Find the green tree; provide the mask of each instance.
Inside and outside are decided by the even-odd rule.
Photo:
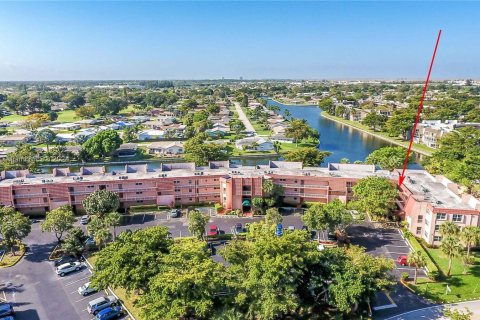
[[[117,194],[111,191],[107,190],[97,190],[87,196],[82,202],[84,208],[89,215],[95,215],[103,220],[106,215],[117,210],[120,204],[119,198]]]
[[[234,119],[230,121],[230,129],[234,131],[237,135],[241,133],[241,132],[245,130],[245,126],[243,122],[242,121],[237,119]]]
[[[82,106],[75,109],[75,113],[77,117],[84,119],[91,119],[95,117],[95,113],[96,111],[94,107],[89,105],[85,106]]]
[[[122,145],[122,140],[116,131],[110,129],[108,130],[104,130],[99,132],[94,136],[90,138],[84,143],[82,147],[88,155],[94,158],[100,157],[103,158],[110,155]]]
[[[336,199],[326,204],[314,203],[308,208],[302,218],[302,219],[306,226],[310,229],[322,231],[326,230],[331,231],[337,230],[341,233],[344,233],[346,228],[353,220],[351,215],[343,203],[340,200]]]
[[[405,148],[396,146],[388,146],[377,149],[368,155],[365,161],[366,164],[372,164],[377,165],[386,170],[392,171],[397,168],[401,168],[403,167],[407,151]],[[412,155],[410,153],[408,163],[412,163]]]
[[[174,319],[187,318],[208,319],[214,310],[217,295],[222,289],[224,281],[224,269],[222,265],[212,260],[205,248],[205,243],[194,239],[187,239],[173,244],[170,249],[170,253],[163,258],[160,272],[153,277],[149,283],[149,290],[140,298],[139,303],[142,307],[142,313],[146,319]]]
[[[321,109],[331,115],[334,115],[335,113],[335,106],[332,99],[328,98],[323,98],[325,99],[320,100],[318,104]]]
[[[94,215],[91,220],[87,227],[88,232],[90,236],[92,236],[98,246],[100,250],[107,242],[111,240],[112,235],[109,229],[109,226],[106,220],[102,219],[98,216]]]
[[[412,128],[415,121],[416,114],[414,110],[408,109],[402,109],[394,112],[394,114],[386,121],[385,126],[387,131],[390,136],[395,137],[401,135],[404,140],[406,140],[409,132]]]
[[[417,272],[418,268],[422,268],[425,267],[426,263],[426,259],[424,255],[423,255],[421,251],[415,251],[410,253],[407,257],[407,261],[409,265],[414,267],[415,270],[414,275],[414,283],[417,284]]]
[[[206,226],[209,220],[209,217],[204,215],[200,211],[196,210],[193,210],[188,213],[189,224],[188,222],[188,229],[191,234],[195,237],[200,240],[204,239],[205,231]]]
[[[84,244],[87,238],[82,229],[78,227],[74,227],[69,229],[67,234],[63,242],[62,247],[65,253],[70,254],[77,256],[81,255],[84,249]]]
[[[120,226],[122,217],[118,212],[114,211],[109,213],[105,216],[105,218],[106,224],[111,227],[113,227],[113,240],[117,239],[116,238],[116,227]]]
[[[453,258],[459,256],[462,249],[459,240],[455,238],[449,236],[445,238],[444,238],[441,244],[440,248],[443,253],[448,257],[449,263],[448,261],[447,277],[450,276],[451,269],[452,263]]]
[[[3,238],[3,243],[6,250],[11,250],[11,254],[15,256],[14,246],[19,243],[30,233],[31,229],[31,223],[29,219],[25,216],[19,212],[17,212],[12,208],[1,208],[0,229],[0,233]]]
[[[331,153],[327,151],[321,151],[314,147],[300,147],[302,148],[297,148],[284,154],[284,157],[287,161],[302,162],[304,166],[319,166],[323,163],[325,158],[331,155]]]
[[[212,143],[205,143],[209,136],[204,133],[201,133],[188,140],[184,145],[185,157],[186,160],[194,163],[199,166],[208,164],[209,161],[227,160],[228,156],[225,151],[223,146]]]
[[[70,206],[65,205],[50,211],[46,213],[46,217],[41,226],[41,231],[53,232],[57,240],[58,244],[60,244],[63,234],[73,227],[73,223],[75,222],[75,218]]]
[[[132,142],[136,140],[137,138],[137,132],[135,128],[133,127],[129,127],[125,129],[123,133],[122,140],[126,143]]]
[[[386,217],[395,207],[395,202],[397,195],[397,191],[395,185],[385,178],[373,176],[365,178],[358,181],[353,188],[353,192],[355,204],[362,210],[377,217]]]
[[[249,100],[247,95],[245,93],[242,98],[241,105],[241,107],[245,109],[248,108],[249,104]]]
[[[258,209],[263,213],[265,205],[265,202],[263,198],[253,198],[252,201],[252,205],[256,208]]]
[[[446,221],[440,225],[439,231],[441,235],[445,238],[446,237],[456,237],[459,235],[460,231],[460,229],[458,225],[451,221]]]
[[[379,126],[380,128],[384,126],[387,120],[387,118],[378,114],[374,111],[372,111],[362,120],[362,124],[366,125],[373,129],[375,132]]]
[[[36,138],[39,143],[43,143],[47,145],[47,152],[49,155],[49,159],[50,157],[50,144],[55,141],[56,133],[49,129],[44,129],[37,132]],[[51,161],[50,158],[49,161]]]
[[[277,208],[270,208],[266,210],[265,221],[265,223],[269,226],[276,225],[280,223],[282,223],[283,219],[282,215],[279,212]]]
[[[288,126],[285,131],[285,136],[289,138],[292,138],[297,145],[298,145],[298,141],[300,141],[309,137],[310,127],[305,119],[295,119],[291,120]]]
[[[465,244],[467,248],[467,253],[466,255],[468,260],[470,253],[471,246],[476,244],[480,239],[480,227],[471,226],[467,226],[462,229],[460,234],[460,238]]]
[[[95,264],[94,273],[91,279],[92,284],[100,288],[122,288],[129,292],[133,291],[137,292],[141,290],[147,291],[149,287],[149,283],[152,278],[158,274],[163,267],[164,256],[169,252],[173,242],[167,227],[160,226],[156,226],[137,230],[132,232],[123,232],[118,236],[116,240],[97,253],[97,260]]]

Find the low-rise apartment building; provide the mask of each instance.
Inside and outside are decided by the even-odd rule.
[[[253,197],[264,197],[263,185],[267,179],[283,187],[284,202],[294,206],[300,206],[305,202],[316,202],[327,203],[337,198],[345,203],[352,199],[353,195],[352,189],[359,179],[374,175],[390,179],[394,185],[398,180],[398,172],[379,170],[372,165],[354,164],[330,164],[326,167],[305,167],[299,162],[270,161],[267,165],[245,166],[232,164],[227,161],[212,161],[206,166],[198,167],[193,163],[175,163],[161,164],[154,169],[146,164],[125,166],[124,170],[107,172],[106,167],[82,167],[79,172],[72,172],[67,168],[55,168],[51,174],[33,174],[26,170],[14,171],[4,171],[0,173],[0,205],[11,206],[28,215],[39,215],[63,205],[70,205],[77,214],[83,213],[82,199],[97,190],[111,190],[119,195],[122,209],[127,210],[130,206],[153,204],[169,206],[181,205],[186,206],[197,203],[220,203],[227,210],[243,209],[249,211]],[[456,222],[459,226],[474,225],[480,226],[480,201],[468,195],[461,196],[457,185],[442,176],[435,177],[422,170],[406,170],[407,177],[401,187],[397,203],[399,211],[408,223],[410,231],[430,243],[436,243],[441,240],[438,230],[441,223],[448,220]]]
[[[404,214],[405,219],[408,223],[409,230],[416,236],[422,238],[428,243],[438,245],[442,239],[441,235],[439,232],[441,224],[447,221],[451,221],[457,224],[461,228],[468,226],[480,226],[480,201],[472,196],[467,194],[462,194],[459,186],[443,176],[433,176],[423,170],[407,170],[404,182],[400,188],[399,199],[397,203]]]

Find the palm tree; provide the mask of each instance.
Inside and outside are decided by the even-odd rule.
[[[460,228],[454,222],[448,221],[440,225],[440,230],[439,228],[440,233],[444,238],[448,237],[452,237],[458,235],[460,231]]]
[[[459,256],[460,253],[462,249],[458,239],[451,237],[446,237],[442,242],[442,243],[440,247],[443,253],[447,256],[449,260],[448,265],[447,276],[450,276],[452,261],[453,258]]]
[[[274,185],[272,181],[270,180],[264,180],[263,183],[263,188],[262,188],[264,193],[269,195],[273,192],[274,188]]]
[[[414,266],[415,270],[414,277],[414,283],[417,284],[417,269],[419,268],[423,268],[426,264],[426,260],[425,256],[423,256],[421,251],[417,251],[410,253],[407,258],[407,261],[409,265]]]
[[[467,252],[466,256],[468,261],[470,253],[471,246],[476,244],[477,242],[480,238],[480,228],[478,227],[472,226],[468,226],[464,228],[463,229],[460,234],[460,239],[465,243],[467,248]]]
[[[116,227],[122,225],[120,224],[121,220],[121,215],[117,212],[110,212],[105,218],[107,226],[108,225],[113,227],[113,240],[117,239],[116,238]]]

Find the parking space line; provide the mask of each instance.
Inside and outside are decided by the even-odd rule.
[[[85,277],[84,277],[80,279],[73,281],[70,282],[66,284],[64,285],[67,286],[74,284],[78,282],[89,278],[91,276],[87,276]]]
[[[91,296],[86,296],[80,299],[75,301],[75,303],[77,303],[87,299],[91,298]],[[93,298],[92,300],[94,300]]]
[[[407,245],[388,245],[388,244],[384,246],[388,247],[403,248],[409,248],[409,246]]]

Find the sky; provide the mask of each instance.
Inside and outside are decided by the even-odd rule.
[[[270,1],[174,2],[107,2],[61,1],[52,2],[31,1],[27,2],[0,2],[0,81],[27,80],[63,80],[218,79],[223,77],[233,79],[350,79],[425,79],[438,31],[443,30],[431,79],[480,79],[480,2],[373,2]]]

